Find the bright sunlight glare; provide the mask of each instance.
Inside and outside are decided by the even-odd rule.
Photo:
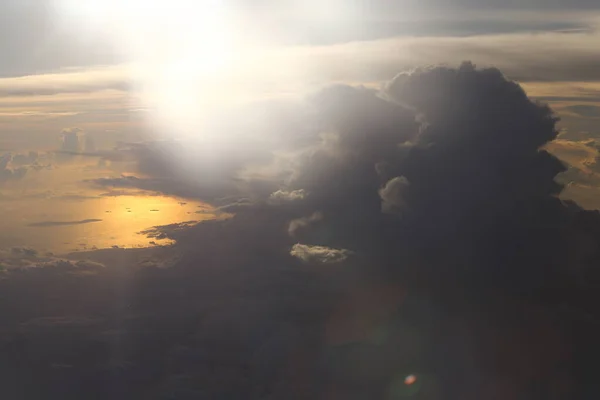
[[[234,14],[226,6],[224,0],[56,0],[58,12],[64,22],[83,34],[100,36],[101,40],[106,40],[129,60],[130,81],[144,106],[154,110],[149,121],[158,130],[163,131],[168,128],[170,134],[188,133],[197,129],[203,112],[207,113],[211,104],[215,103],[227,75],[235,64],[234,55],[238,55],[243,47],[240,42],[241,38]]]

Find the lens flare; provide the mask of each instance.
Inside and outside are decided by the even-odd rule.
[[[410,398],[419,394],[420,393],[424,383],[423,377],[419,375],[412,373],[402,373],[396,376],[398,377],[392,381],[389,390],[389,394],[388,398],[393,399],[398,399]]]
[[[413,385],[417,382],[417,378],[416,375],[412,374],[411,374],[407,376],[406,376],[404,380],[405,385],[409,385],[407,386]]]

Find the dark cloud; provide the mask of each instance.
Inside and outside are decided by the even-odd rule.
[[[101,263],[87,259],[73,260],[58,257],[51,254],[41,254],[34,249],[23,247],[15,247],[7,250],[0,250],[0,264],[3,268],[3,272],[12,274],[32,272],[37,269],[42,269],[49,268],[49,273],[58,272],[70,272],[95,271],[105,266]]]
[[[326,131],[322,140],[298,157],[293,172],[279,194],[303,190],[310,195],[298,199],[284,210],[273,209],[262,216],[273,221],[288,217],[292,224],[305,228],[295,234],[304,244],[293,245],[291,255],[314,262],[355,260],[352,264],[370,276],[401,277],[404,282],[415,279],[420,290],[426,290],[435,301],[461,308],[472,302],[488,303],[485,293],[507,293],[511,296],[532,298],[550,309],[560,303],[572,303],[592,311],[593,305],[574,293],[582,290],[591,296],[590,287],[579,286],[582,278],[589,284],[599,276],[594,265],[599,255],[598,241],[600,214],[583,210],[573,203],[565,203],[557,198],[563,188],[554,178],[566,169],[560,161],[541,148],[557,137],[556,118],[548,107],[530,100],[522,89],[493,68],[478,70],[468,62],[457,69],[440,67],[422,69],[397,76],[381,95],[363,88],[337,87],[325,91],[313,99]],[[235,216],[259,212],[263,206],[258,204]],[[259,218],[255,229],[264,233],[264,221]],[[310,212],[318,212],[320,217],[310,221]],[[519,323],[509,319],[502,323]]]
[[[32,223],[27,226],[34,227],[53,227],[60,226],[79,225],[97,222],[101,222],[103,219],[83,219],[85,220],[71,221],[47,221]]]
[[[67,201],[74,201],[76,202],[99,198],[101,197],[90,195],[79,194],[71,193],[65,193],[63,194],[52,191],[43,191],[41,192],[32,192],[25,194],[21,194],[23,193],[8,195],[4,194],[0,195],[0,199],[4,201],[21,201],[25,199],[40,199],[44,200],[51,199],[55,199]]]
[[[137,233],[145,236],[151,239],[176,239],[188,228],[197,224],[199,221],[187,221],[185,222],[177,223],[161,226],[157,226]]]
[[[161,194],[157,192],[153,192],[138,190],[111,190],[107,192],[105,192],[100,194],[99,197],[108,197],[131,196],[144,196],[142,197],[151,196],[157,196]]]

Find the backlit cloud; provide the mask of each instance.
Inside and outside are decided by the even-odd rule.
[[[291,255],[309,263],[325,264],[336,263],[346,260],[351,253],[347,250],[343,249],[335,249],[322,246],[311,246],[300,244],[295,244],[290,252]]]

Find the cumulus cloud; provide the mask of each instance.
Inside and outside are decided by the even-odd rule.
[[[346,260],[351,255],[350,251],[343,249],[335,249],[322,246],[312,246],[301,244],[295,244],[292,248],[290,252],[291,255],[309,263],[327,264],[338,263]]]
[[[30,165],[34,164],[38,161],[39,155],[39,153],[35,151],[30,151],[27,153],[21,153],[13,155],[11,162],[13,165],[20,166]]]
[[[43,157],[37,152],[31,151],[27,153],[7,153],[0,155],[0,184],[12,181],[18,181],[26,177],[30,171],[39,171],[51,168],[51,164],[43,163]]]
[[[34,164],[24,166],[23,162],[30,161],[28,155],[18,154],[14,155],[10,153],[6,153],[0,156],[0,184],[11,181],[17,181],[25,177],[30,169],[38,170],[44,167],[34,162]]]
[[[310,194],[303,203],[286,210],[290,216],[289,231],[294,234],[302,227],[302,240],[311,245],[335,249],[347,249],[370,260],[373,268],[402,270],[412,264],[411,260],[432,256],[427,249],[438,246],[453,255],[446,258],[437,253],[441,264],[451,259],[478,277],[513,284],[512,279],[519,271],[522,285],[539,285],[537,278],[542,274],[565,269],[572,254],[567,249],[565,233],[584,210],[574,211],[556,199],[563,188],[554,178],[566,168],[542,147],[557,137],[556,117],[548,107],[530,100],[521,87],[494,68],[477,69],[469,62],[459,68],[439,67],[423,68],[397,76],[380,92],[360,87],[338,86],[325,90],[312,98],[325,132],[321,139],[294,160],[294,170],[286,180],[286,192],[303,190]],[[314,212],[321,212],[327,218],[315,225],[307,216]],[[445,274],[451,270],[428,260],[427,267]],[[550,225],[543,228],[534,221],[546,220]],[[398,253],[404,254],[404,262],[397,262]],[[391,219],[391,214],[402,214],[402,219]]]
[[[405,193],[409,190],[410,184],[408,180],[404,177],[395,177],[386,183],[384,187],[379,192],[382,202],[382,208],[383,212],[395,214],[401,214],[406,206],[406,203],[404,199]]]

